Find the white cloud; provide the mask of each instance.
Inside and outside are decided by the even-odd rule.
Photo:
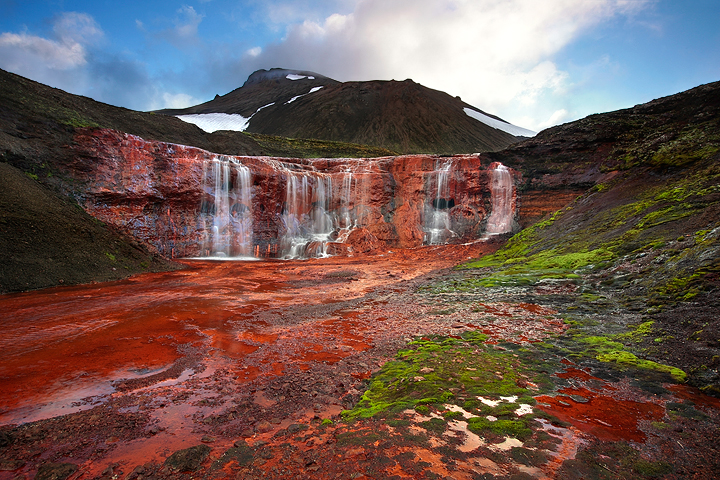
[[[6,32],[0,35],[0,64],[5,69],[21,74],[32,68],[36,63],[40,63],[49,69],[65,70],[83,65],[87,62],[85,49],[83,45],[75,43],[68,44],[31,35],[10,33]]]
[[[427,86],[460,96],[467,102],[521,126],[537,130],[556,111],[567,107],[561,95],[572,85],[569,75],[554,62],[554,56],[594,26],[621,16],[632,16],[650,4],[653,0],[502,0],[358,0],[354,10],[347,14],[333,14],[320,21],[305,20],[291,25],[281,43],[266,46],[253,60],[253,66],[265,68],[276,66],[311,70],[342,80],[399,79],[410,78]],[[524,125],[518,121],[522,108],[532,110],[532,124]]]
[[[158,38],[162,39],[179,49],[184,50],[188,47],[200,44],[200,39],[198,36],[198,28],[205,15],[200,14],[191,6],[184,6],[177,10],[176,15],[173,21],[173,27],[164,30],[156,34]]]
[[[183,6],[178,12],[180,16],[176,21],[176,31],[178,36],[187,38],[196,36],[199,24],[201,23],[204,16],[199,14],[190,6]]]
[[[565,122],[569,120],[570,114],[567,110],[563,109],[559,109],[552,114],[546,121],[540,123],[538,126],[541,129],[547,128],[551,126],[558,125]]]
[[[22,75],[38,74],[38,70],[67,70],[82,66],[87,63],[87,46],[100,40],[103,36],[103,32],[94,20],[87,14],[72,12],[67,12],[56,17],[53,27],[54,38],[50,39],[24,33],[13,33],[7,32],[0,34],[0,67]]]
[[[100,27],[90,15],[84,13],[72,12],[67,12],[58,16],[55,20],[53,26],[53,31],[58,39],[63,43],[70,44],[81,44],[86,45],[96,43],[101,40],[104,34]]]
[[[180,109],[189,107],[200,103],[200,101],[190,95],[184,94],[171,94],[166,92],[162,94],[162,106],[159,108],[165,108]]]

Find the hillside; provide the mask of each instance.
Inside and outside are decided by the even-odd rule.
[[[595,313],[597,322],[580,321],[572,327],[576,338],[605,338],[603,345],[590,350],[591,354],[622,365],[636,366],[646,360],[669,364],[687,372],[690,383],[716,395],[720,394],[720,321],[716,313],[720,307],[720,81],[621,111],[597,115],[541,132],[538,136],[492,157],[522,170],[526,176],[521,199],[529,193],[548,198],[588,188],[566,206],[511,238],[497,254],[464,265],[454,289],[469,291],[493,289],[522,291],[567,312],[569,320],[576,313]],[[566,292],[566,296],[548,296],[542,292]]]
[[[34,173],[68,157],[64,146],[70,145],[76,128],[87,127],[109,128],[139,136],[146,139],[193,146],[217,153],[231,155],[257,155],[306,157],[311,156],[333,157],[340,156],[384,156],[394,152],[365,146],[316,141],[311,144],[291,142],[283,138],[262,137],[256,140],[251,136],[240,132],[224,131],[208,134],[196,126],[170,116],[134,111],[101,103],[88,98],[67,93],[5,71],[0,69],[0,159]]]
[[[175,270],[182,266],[168,261],[161,256],[90,216],[76,204],[42,186],[28,175],[5,163],[0,163],[0,279],[0,293],[31,290],[59,285],[71,285],[93,281],[106,281],[122,279],[132,274],[153,271]]]
[[[253,73],[241,88],[202,104],[185,109],[163,110],[158,113],[177,115],[210,131],[223,128],[285,137],[328,140],[378,146],[403,153],[470,153],[500,150],[520,140],[517,135],[532,135],[533,133],[505,122],[443,92],[428,88],[409,80],[401,81],[339,82],[315,73],[280,69],[263,70]]]

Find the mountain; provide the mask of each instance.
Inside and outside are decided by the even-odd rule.
[[[162,110],[157,113],[177,116],[186,121],[197,124],[207,131],[233,130],[295,138],[320,139],[378,146],[404,153],[468,153],[500,150],[535,133],[506,122],[443,92],[427,88],[410,80],[398,81],[340,82],[313,72],[282,69],[258,70],[251,75],[242,87],[208,102],[184,109]]]

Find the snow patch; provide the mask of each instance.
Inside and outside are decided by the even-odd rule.
[[[292,98],[288,101],[285,103],[287,104],[291,103],[297,99],[315,92],[316,92],[324,87],[321,86],[317,86],[319,87],[313,87],[308,93],[296,96]]]
[[[536,132],[516,126],[511,124],[488,116],[470,108],[465,107],[463,110],[469,116],[489,126],[511,134],[517,136],[532,137],[536,135]]]
[[[260,111],[275,104],[274,102],[259,108],[249,117],[244,117],[238,114],[213,113],[203,114],[197,114],[179,115],[176,117],[186,122],[194,124],[208,133],[212,133],[219,130],[244,131],[247,129],[250,119]]]
[[[316,78],[312,76],[299,75],[297,74],[289,74],[285,77],[288,79],[294,81],[294,80],[298,80],[306,78],[310,80],[314,80]]]
[[[208,133],[211,133],[220,130],[243,131],[247,128],[250,119],[238,114],[212,113],[206,114],[197,114],[179,115],[176,117],[186,122],[194,124]]]

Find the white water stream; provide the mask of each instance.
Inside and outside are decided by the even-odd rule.
[[[511,232],[513,228],[514,217],[513,206],[513,193],[514,185],[511,173],[507,167],[499,163],[492,173],[491,190],[492,210],[487,222],[486,230],[486,234],[501,234]]]

